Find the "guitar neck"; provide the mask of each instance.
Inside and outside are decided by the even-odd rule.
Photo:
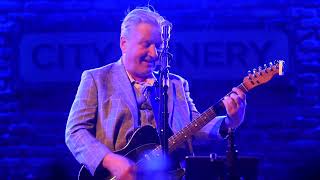
[[[173,135],[168,139],[169,148],[169,153],[170,153],[180,146],[189,138],[197,132],[207,124],[218,115],[224,115],[225,113],[225,108],[222,101],[223,99],[222,97],[215,105],[210,107],[204,112],[199,116],[192,121],[182,129]],[[246,87],[241,83],[238,87],[239,88],[244,92],[246,93],[248,91]],[[229,95],[233,92],[231,91],[226,95]]]
[[[218,115],[216,115],[215,107],[213,106],[212,106],[209,108],[204,112],[201,115],[175,134],[171,136],[168,140],[169,148],[169,153],[170,153],[180,146],[189,138],[194,134],[197,132],[207,124]]]

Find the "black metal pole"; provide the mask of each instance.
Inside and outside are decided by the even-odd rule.
[[[168,133],[167,135],[168,129],[168,119],[169,115],[168,110],[168,90],[169,86],[167,85],[166,85],[165,81],[168,81],[168,77],[169,73],[168,69],[161,72],[160,76],[162,83],[160,90],[161,90],[160,104],[161,116],[160,120],[161,124],[160,131],[160,139],[162,148],[163,156],[165,159],[168,153]]]
[[[226,154],[226,158],[227,176],[227,180],[240,180],[239,170],[238,167],[238,151],[236,148],[235,142],[235,137],[234,133],[235,133],[233,128],[228,128],[228,148]]]
[[[168,52],[169,46],[170,33],[172,26],[172,25],[169,21],[165,21],[161,23],[162,32],[161,35],[163,41],[161,54],[159,58],[160,58],[160,66],[161,64],[160,73],[160,127],[160,142],[162,147],[162,151],[163,157],[165,162],[167,162],[168,150],[168,131],[170,127],[169,128],[168,120],[169,116],[168,109],[168,100],[169,78],[169,59],[171,54]]]

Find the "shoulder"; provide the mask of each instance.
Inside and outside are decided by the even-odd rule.
[[[111,63],[103,66],[91,69],[90,69],[83,71],[83,72],[82,76],[90,74],[91,76],[95,77],[104,76],[104,77],[109,74],[113,72],[113,71],[117,71],[117,69],[121,68],[121,63],[118,61]]]
[[[97,74],[105,72],[110,72],[108,71],[112,70],[113,66],[114,66],[115,62],[108,64],[103,66],[91,69],[88,69],[83,72],[84,73]]]
[[[170,80],[174,83],[180,83],[185,84],[183,83],[188,83],[186,79],[181,76],[176,74],[170,73]]]

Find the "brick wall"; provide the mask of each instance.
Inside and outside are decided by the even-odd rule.
[[[191,29],[201,31],[215,29],[277,30],[285,32],[288,37],[289,55],[286,66],[288,70],[285,77],[275,79],[270,83],[256,89],[247,96],[248,103],[246,120],[238,130],[236,140],[241,155],[252,155],[260,158],[260,179],[295,179],[319,176],[317,170],[318,166],[320,141],[319,110],[320,29],[320,1],[297,2],[277,1],[218,1],[200,1],[172,2],[168,1],[154,2],[154,6],[163,14],[174,22],[176,30]],[[74,97],[80,76],[71,83],[56,82],[29,83],[24,81],[20,71],[20,43],[23,36],[30,33],[53,32],[88,32],[119,31],[120,23],[126,8],[145,4],[141,1],[131,3],[124,1],[68,1],[60,2],[48,1],[0,1],[0,8],[0,143],[0,179],[44,179],[58,174],[60,179],[65,178],[76,177],[79,166],[65,146],[64,141],[64,129],[69,109]],[[231,87],[236,85],[242,79],[225,81],[213,80],[192,80],[192,75],[185,77],[190,80],[192,94],[199,109],[203,110],[224,95]],[[225,142],[214,142],[215,144],[198,145],[197,149],[209,152],[216,152],[220,155],[224,155],[225,147]]]

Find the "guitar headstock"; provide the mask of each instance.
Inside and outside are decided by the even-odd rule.
[[[253,69],[253,71],[248,71],[248,76],[247,76],[243,79],[243,83],[242,83],[245,87],[247,91],[255,87],[265,83],[269,81],[276,75],[283,75],[284,60],[277,60],[273,63],[271,62],[270,61],[269,66],[265,64],[264,63],[264,67],[259,66],[258,69]]]

